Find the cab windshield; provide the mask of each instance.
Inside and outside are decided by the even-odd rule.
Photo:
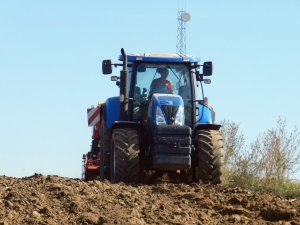
[[[146,106],[149,101],[154,93],[176,94],[181,96],[184,102],[185,106],[185,112],[186,124],[190,126],[192,111],[192,92],[190,75],[189,68],[187,64],[180,63],[169,63],[165,64],[159,63],[142,63],[137,66],[136,71],[136,78],[133,85],[134,87],[134,92],[133,96],[134,100],[134,105],[133,120],[140,120],[142,115],[146,115],[146,112],[141,112],[141,107]]]

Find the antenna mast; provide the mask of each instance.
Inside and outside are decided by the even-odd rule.
[[[185,11],[181,10],[182,11],[178,11],[178,15],[177,20],[178,18],[177,38],[177,42],[176,49],[177,53],[182,55],[186,55],[186,24],[191,18],[190,14]]]

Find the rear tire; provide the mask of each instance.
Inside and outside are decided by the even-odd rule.
[[[110,167],[111,175],[111,183],[122,182],[132,182],[134,183],[139,182],[140,174],[140,160],[139,155],[140,151],[139,142],[139,136],[137,130],[130,128],[118,128],[113,130],[112,134],[111,147],[111,163]]]
[[[100,152],[100,180],[102,181],[106,179],[106,180],[110,180],[110,173],[109,169],[110,163],[110,145],[111,147],[110,138],[110,128],[109,130],[106,126],[104,117],[102,117],[100,135],[100,141],[101,145]]]
[[[193,178],[197,181],[201,180],[203,183],[214,184],[219,184],[222,182],[221,180],[223,165],[224,150],[223,149],[223,139],[220,131],[216,130],[199,130],[196,134],[196,150],[197,166],[194,171],[194,175]]]

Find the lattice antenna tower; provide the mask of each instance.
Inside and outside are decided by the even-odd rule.
[[[177,42],[176,49],[177,53],[182,55],[186,55],[186,24],[191,18],[190,14],[185,11],[181,10],[182,11],[178,11],[178,15],[177,20],[178,18],[177,36]]]

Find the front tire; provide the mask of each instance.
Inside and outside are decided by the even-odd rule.
[[[223,161],[224,156],[223,143],[223,139],[220,131],[216,130],[199,130],[196,134],[196,150],[197,166],[194,171],[194,179],[197,181],[201,180],[203,183],[214,184],[220,184],[221,182],[222,171],[224,162]]]
[[[122,182],[129,182],[135,183],[139,181],[140,175],[140,165],[139,152],[140,154],[139,136],[137,130],[130,128],[118,128],[113,130],[112,134],[111,147],[111,163],[110,167],[111,175],[111,183]]]

